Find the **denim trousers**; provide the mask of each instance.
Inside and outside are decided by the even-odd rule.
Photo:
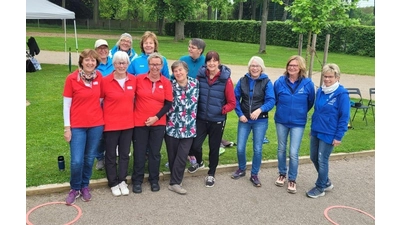
[[[237,141],[237,153],[239,169],[244,170],[246,169],[246,162],[247,164],[246,155],[246,146],[250,132],[252,131],[253,135],[253,153],[252,164],[251,175],[258,175],[260,169],[262,158],[262,154],[263,142],[266,132],[268,128],[268,122],[262,122],[244,123],[238,120]]]
[[[299,156],[299,152],[304,131],[304,127],[294,127],[290,128],[284,125],[279,123],[275,123],[277,135],[278,143],[277,157],[278,159],[278,168],[279,174],[288,175],[288,180],[295,181],[297,177],[298,173]],[[288,136],[290,136],[289,153],[289,170],[287,170],[286,157],[286,150],[287,146]]]
[[[97,161],[99,161],[104,160],[105,156],[105,150],[106,152],[105,145],[105,139],[104,135],[105,135],[103,132],[98,149],[98,151],[96,157]]]
[[[317,188],[323,189],[327,187],[327,185],[329,178],[328,174],[329,172],[329,158],[333,150],[334,146],[323,141],[315,136],[311,136],[310,139],[310,158],[314,165],[318,173],[318,177],[316,182],[315,185]]]
[[[94,127],[86,128],[71,128],[71,135],[70,148],[71,160],[70,164],[71,172],[70,183],[71,189],[78,190],[89,186],[90,179],[92,175],[94,160],[97,154],[100,141],[103,132],[104,126],[103,125]]]

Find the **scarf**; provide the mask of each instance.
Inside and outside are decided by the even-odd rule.
[[[95,69],[92,73],[88,74],[84,74],[86,73],[82,70],[79,71],[79,76],[85,81],[91,82],[91,81],[95,79],[97,75],[96,76],[96,71]]]
[[[339,82],[338,81],[332,85],[328,87],[324,86],[326,85],[324,84],[321,86],[322,90],[325,94],[329,94],[335,91],[339,86]]]

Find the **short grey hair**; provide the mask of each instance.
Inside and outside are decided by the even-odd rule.
[[[261,70],[263,71],[260,71],[265,73],[266,68],[265,67],[264,61],[261,57],[257,56],[253,56],[253,58],[252,56],[248,63],[248,69],[250,73],[250,66],[252,62],[253,61],[255,61],[260,67],[261,65]]]
[[[130,60],[128,54],[124,51],[117,51],[114,55],[112,59],[112,63],[123,61],[127,63],[128,67],[130,63]]]
[[[333,63],[328,63],[323,66],[322,73],[323,75],[329,72],[330,72],[334,73],[335,77],[340,78],[340,69],[337,64]]]

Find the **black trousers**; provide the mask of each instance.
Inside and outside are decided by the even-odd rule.
[[[129,161],[129,155],[132,137],[133,128],[131,129],[122,130],[116,131],[107,131],[102,134],[104,139],[106,152],[105,153],[105,168],[109,188],[119,184],[119,183],[123,181],[127,182],[126,177],[128,173]],[[117,163],[116,148],[118,144],[118,154],[119,152],[118,161],[118,165]]]
[[[134,155],[133,153],[134,161],[132,178],[132,182],[134,185],[143,183],[145,170],[146,158],[146,152],[148,148],[148,170],[149,174],[148,181],[151,183],[158,183],[159,179],[159,173],[161,158],[161,153],[160,153],[165,132],[165,126],[141,126],[139,127],[135,127],[134,136]]]
[[[181,184],[184,176],[184,172],[186,167],[186,162],[189,151],[193,142],[193,138],[186,138],[180,139],[165,135],[165,140],[168,157],[169,168],[171,174],[170,181],[169,185]]]
[[[196,123],[197,129],[197,135],[194,139],[191,148],[190,152],[196,157],[197,163],[201,163],[203,161],[202,152],[202,145],[208,134],[209,156],[209,166],[208,175],[215,176],[216,169],[218,165],[219,161],[219,150],[225,125],[225,121],[217,122],[213,122],[197,119]]]

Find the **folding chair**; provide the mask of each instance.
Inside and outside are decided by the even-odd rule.
[[[367,121],[366,122],[366,125],[368,125],[366,114],[370,106],[366,105],[364,105],[363,100],[360,89],[358,88],[345,88],[348,90],[350,97],[354,97],[359,99],[359,100],[355,102],[355,104],[350,107],[356,109],[351,120],[350,119],[351,127],[353,127],[352,123],[358,111],[359,110],[363,110],[363,120]]]
[[[370,98],[367,105],[369,106],[370,109],[371,107],[372,114],[375,122],[374,108],[375,106],[375,88],[370,88],[369,91]]]

